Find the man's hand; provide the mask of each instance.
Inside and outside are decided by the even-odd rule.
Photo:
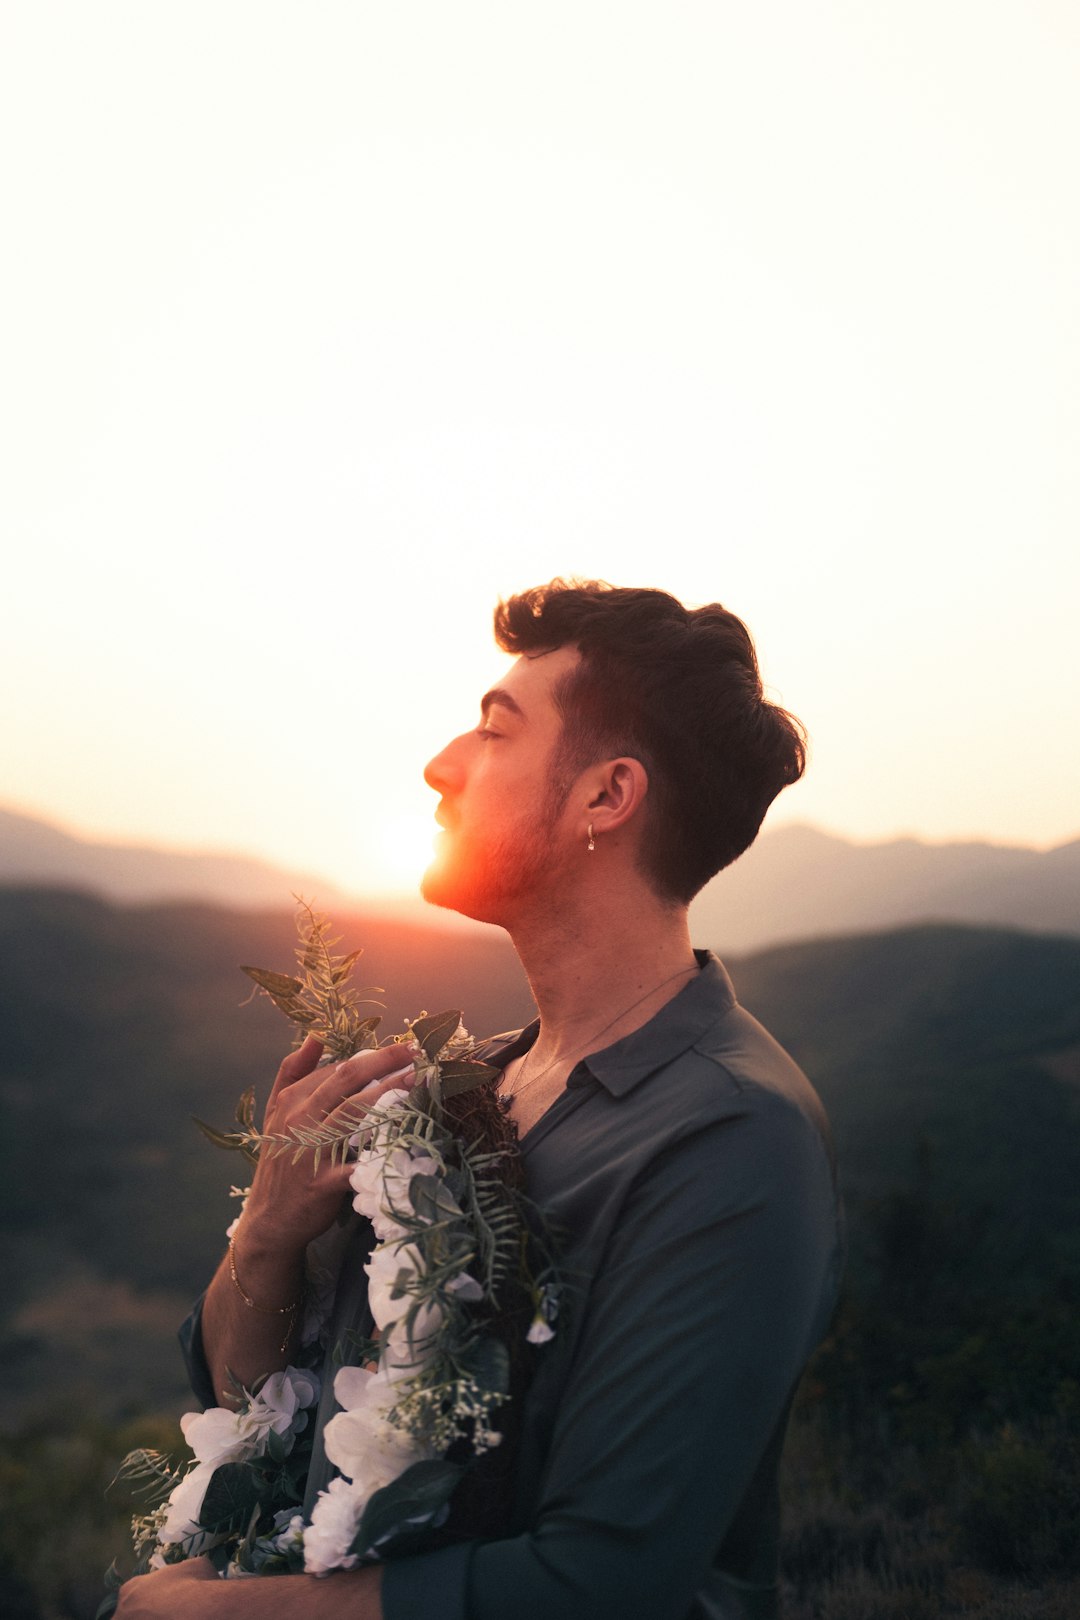
[[[168,1617],[208,1616],[219,1611],[206,1606],[207,1598],[200,1590],[208,1581],[224,1587],[208,1558],[196,1558],[172,1565],[148,1575],[131,1578],[120,1587],[115,1620],[164,1620]]]
[[[236,1379],[247,1388],[255,1380],[284,1366],[300,1319],[306,1245],[329,1227],[344,1206],[352,1168],[348,1163],[332,1164],[330,1152],[323,1153],[316,1173],[313,1150],[273,1152],[265,1148],[259,1158],[244,1213],[233,1239],[233,1247],[213,1279],[203,1305],[201,1329],[203,1345],[217,1401],[232,1405]],[[265,1112],[264,1131],[287,1138],[291,1127],[352,1122],[394,1088],[412,1088],[414,1047],[401,1043],[359,1053],[349,1060],[319,1069],[322,1044],[311,1036],[281,1064]]]
[[[115,1620],[339,1620],[346,1615],[352,1620],[382,1620],[380,1594],[382,1570],[380,1564],[319,1578],[299,1574],[220,1580],[207,1558],[197,1558],[128,1581],[121,1587]]]
[[[293,1126],[345,1124],[364,1109],[375,1107],[386,1092],[399,1087],[409,1090],[414,1080],[413,1058],[416,1048],[401,1043],[359,1053],[348,1060],[320,1069],[318,1065],[323,1049],[319,1041],[310,1035],[299,1049],[283,1060],[266,1106],[263,1129],[268,1134],[288,1136]],[[330,1163],[330,1153],[322,1153],[318,1172],[314,1171],[313,1150],[306,1150],[294,1164],[294,1153],[262,1150],[243,1217],[243,1230],[264,1245],[298,1254],[333,1223],[348,1189],[351,1165]]]

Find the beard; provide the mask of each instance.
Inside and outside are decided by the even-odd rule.
[[[504,925],[534,895],[553,892],[558,861],[555,834],[557,811],[551,801],[496,837],[478,843],[459,830],[444,834],[443,845],[421,880],[420,893],[427,902],[481,921]]]

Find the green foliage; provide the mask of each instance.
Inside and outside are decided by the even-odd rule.
[[[388,1485],[372,1494],[361,1517],[350,1551],[362,1557],[376,1550],[381,1558],[405,1554],[423,1545],[427,1539],[427,1529],[447,1506],[463,1472],[462,1468],[448,1461],[432,1459],[414,1463]]]
[[[254,1086],[249,1086],[242,1094],[237,1104],[234,1117],[241,1130],[234,1132],[220,1132],[194,1115],[194,1123],[208,1140],[215,1145],[228,1151],[240,1151],[252,1165],[257,1161],[257,1154],[250,1141],[254,1127],[255,1101]]]
[[[170,1455],[155,1449],[136,1447],[126,1455],[113,1481],[114,1485],[122,1481],[129,1485],[133,1493],[142,1498],[146,1508],[151,1509],[165,1501],[184,1472],[183,1465],[174,1463]]]
[[[117,1547],[129,1542],[130,1502],[122,1488],[112,1488],[117,1456],[141,1446],[150,1453],[170,1440],[176,1423],[172,1415],[144,1416],[136,1423],[112,1426],[61,1405],[48,1417],[0,1440],[0,1611],[7,1620],[91,1620],[104,1593],[106,1569]]]
[[[1038,1581],[1052,1575],[1077,1571],[1080,1559],[1077,1542],[1080,1523],[1080,1429],[1074,1394],[1070,1409],[1054,1421],[1020,1427],[1007,1423],[981,1444],[972,1447],[968,1462],[967,1497],[959,1516],[960,1541],[965,1553],[979,1568]]]
[[[315,913],[308,903],[297,897],[300,940],[295,952],[300,975],[296,977],[246,965],[242,969],[295,1027],[294,1045],[298,1047],[309,1034],[321,1040],[326,1055],[339,1061],[376,1044],[375,1033],[382,1019],[361,1013],[362,1003],[372,1004],[369,996],[350,986],[351,971],[362,952],[360,948],[340,957],[332,951],[341,936],[330,936],[328,920]]]
[[[418,1149],[438,1163],[439,1174],[413,1174],[405,1207],[391,1211],[422,1259],[419,1268],[400,1263],[390,1297],[407,1301],[401,1323],[411,1340],[428,1306],[439,1325],[416,1372],[400,1383],[388,1419],[440,1454],[455,1446],[480,1459],[501,1437],[493,1428],[497,1408],[510,1397],[511,1355],[499,1336],[537,1293],[529,1266],[530,1226],[542,1233],[545,1222],[532,1208],[528,1219],[516,1142],[490,1082],[499,1071],[472,1058],[472,1045],[455,1010],[416,1017],[396,1041],[408,1041],[416,1082],[406,1097],[374,1106],[356,1104],[281,1134],[256,1130],[253,1088],[244,1091],[235,1110],[236,1132],[222,1132],[195,1119],[203,1134],[218,1147],[242,1151],[249,1160],[290,1152],[294,1163],[310,1150],[316,1172],[323,1152],[343,1162],[361,1128],[380,1154]],[[200,1529],[216,1539],[212,1556],[230,1563],[238,1540],[241,1567],[257,1573],[279,1559],[257,1543],[272,1530],[274,1513],[300,1503],[311,1444],[289,1454],[273,1434],[262,1457],[219,1465],[211,1476],[199,1515]],[[297,1026],[299,1035],[316,1034],[339,1060],[374,1042],[374,1019],[357,1021],[358,1000],[348,981],[360,951],[334,957],[325,920],[301,901],[299,979],[262,969],[243,969]],[[440,1516],[463,1467],[430,1464],[384,1490],[365,1518],[371,1532],[365,1548],[422,1544],[424,1527]],[[163,1499],[177,1483],[165,1460],[142,1450],[126,1458],[120,1471]],[[135,1549],[143,1558],[158,1544],[165,1509],[154,1509],[132,1522]],[[543,1255],[547,1291],[558,1289],[549,1255]],[[450,1100],[443,1086],[443,1064],[453,1068]],[[469,1273],[480,1256],[481,1281]]]
[[[410,1029],[411,1036],[421,1047],[429,1059],[434,1060],[449,1042],[460,1025],[462,1015],[460,1011],[451,1011],[434,1015],[423,1015],[414,1022]]]

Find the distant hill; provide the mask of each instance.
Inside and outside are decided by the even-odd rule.
[[[0,886],[47,886],[68,889],[84,889],[120,903],[182,899],[245,907],[279,906],[294,892],[319,895],[323,904],[340,904],[344,893],[326,879],[288,872],[258,858],[224,853],[187,853],[80,838],[44,821],[0,808]]]
[[[723,951],[742,952],[781,942],[927,922],[964,922],[1080,935],[1080,838],[1046,852],[979,842],[930,844],[911,838],[863,846],[807,826],[791,825],[764,832],[750,850],[708,885],[691,907],[694,937]]]
[[[227,1187],[244,1179],[242,1162],[210,1148],[190,1125],[190,1114],[226,1124],[238,1093],[254,1082],[261,1099],[289,1042],[288,1025],[264,998],[241,1008],[249,987],[237,965],[289,966],[294,928],[289,911],[238,912],[193,904],[117,907],[84,893],[0,891],[0,1219],[5,1286],[0,1303],[0,1420],[24,1413],[53,1384],[68,1401],[104,1401],[114,1410],[183,1396],[173,1326],[215,1262],[232,1212]],[[858,1268],[863,1214],[892,1189],[918,1186],[938,1200],[959,1247],[951,1288],[1016,1298],[1080,1272],[1080,1184],[1075,1173],[1080,1115],[1080,940],[957,926],[927,926],[777,947],[728,962],[740,998],[795,1055],[817,1086],[833,1119]],[[518,1026],[532,1013],[527,986],[504,936],[479,932],[466,952],[455,938],[358,912],[336,917],[348,946],[365,945],[361,977],[389,987],[386,1028],[399,1028],[404,1014],[461,1005],[475,1033]]]
[[[710,883],[691,908],[695,940],[726,952],[748,952],[776,943],[930,921],[956,921],[1080,935],[1080,839],[1047,852],[983,843],[928,844],[911,838],[863,846],[807,826],[789,825],[766,831],[742,858]],[[33,818],[0,809],[0,886],[45,886],[85,890],[122,903],[192,900],[244,908],[280,907],[297,891],[316,898],[324,909],[363,906],[323,877],[288,872],[260,860],[228,854],[187,854],[80,839]],[[366,909],[472,939],[478,926],[409,898],[378,901]]]

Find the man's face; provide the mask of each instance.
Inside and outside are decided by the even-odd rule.
[[[562,807],[552,802],[552,763],[563,725],[552,695],[556,682],[579,662],[578,649],[571,647],[520,659],[482,700],[478,729],[461,734],[427,765],[424,779],[442,796],[435,815],[444,829],[420,890],[431,903],[506,926],[538,895],[555,902],[572,835],[563,829]]]

